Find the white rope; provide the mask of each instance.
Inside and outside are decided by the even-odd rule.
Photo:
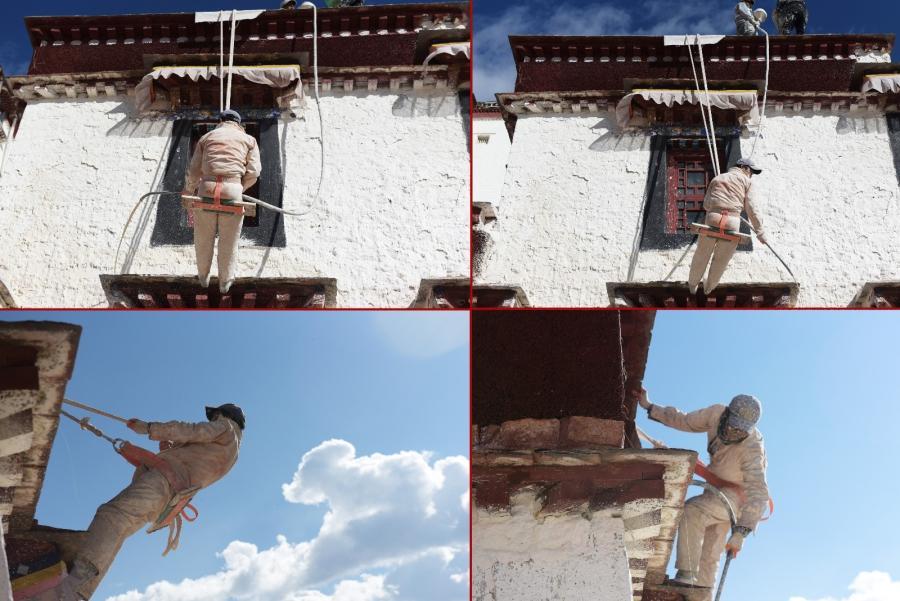
[[[719,165],[717,144],[714,125],[707,78],[701,37],[698,33],[696,37],[699,52],[699,56],[703,81],[707,106],[709,121],[709,132],[712,139],[712,143],[714,154],[712,158],[716,176],[721,175],[721,170]]]
[[[220,82],[220,114],[224,109],[224,100],[225,96],[224,87],[224,30],[223,11],[219,11],[220,39],[220,45],[219,68],[218,74]]]
[[[706,108],[701,100],[700,105],[704,132],[710,156],[713,161],[714,173],[718,176],[718,163],[715,159],[715,155],[710,132],[707,126]],[[687,34],[685,37],[685,44],[688,49],[693,74],[698,97],[701,91],[700,84],[691,46]]]
[[[753,144],[750,156],[751,158],[755,156],[758,141],[762,137],[764,128],[767,103],[767,98],[769,85],[770,69],[771,60],[770,59],[770,40],[768,32],[760,26],[756,26],[758,30],[764,33],[766,40],[766,68],[765,83],[762,107],[760,113],[760,122],[757,128],[757,134]]]
[[[230,44],[229,57],[228,78],[227,87],[225,109],[230,109],[232,86],[233,65],[234,59],[234,51],[236,28],[236,10],[232,10],[231,15],[231,21]]]

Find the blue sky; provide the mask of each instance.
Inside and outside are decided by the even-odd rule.
[[[2,320],[43,319],[84,325],[69,397],[116,413],[154,421],[170,420],[204,421],[203,405],[236,402],[243,406],[248,420],[239,462],[228,476],[197,496],[200,520],[186,526],[179,550],[162,559],[166,533],[137,534],[127,541],[95,598],[122,601],[226,601],[231,598],[258,601],[421,601],[423,589],[436,601],[464,601],[468,590],[468,510],[461,501],[468,489],[468,315],[463,313],[217,313],[26,312],[2,314]],[[132,469],[105,443],[63,420],[54,447],[36,516],[42,524],[75,529],[86,529],[97,507],[128,484]],[[116,423],[96,416],[91,421],[112,435],[152,444]]]
[[[211,0],[136,0],[129,2],[106,0],[74,0],[70,1],[56,0],[44,0],[38,3],[5,1],[0,10],[0,64],[7,74],[16,75],[24,74],[27,70],[31,57],[31,48],[23,20],[27,16],[35,16],[170,13],[241,9],[279,8],[280,0],[264,0],[260,2],[247,2],[237,5],[229,5]],[[366,5],[397,4],[411,3],[400,0],[366,0]],[[312,0],[320,7],[325,7],[325,0]]]
[[[653,35],[690,33],[711,34],[734,33],[733,17],[736,0],[633,0],[629,2],[613,1],[558,0],[551,2],[532,0],[474,0],[475,56],[475,95],[478,100],[494,100],[494,93],[514,91],[515,69],[507,37],[512,34],[619,35]],[[811,18],[808,33],[894,33],[900,18],[900,3],[887,0],[860,0],[850,3],[839,0],[809,0]],[[756,6],[773,13],[776,0],[758,0]],[[770,33],[777,32],[770,17],[765,26]]]
[[[893,601],[900,599],[900,546],[896,542],[899,489],[895,460],[900,456],[900,438],[895,435],[900,419],[900,375],[897,350],[900,337],[900,314],[847,311],[803,312],[658,312],[654,329],[645,382],[652,402],[691,410],[729,401],[735,394],[750,393],[761,399],[764,407],[760,429],[765,438],[769,459],[768,482],[777,507],[774,518],[761,525],[732,566],[723,598],[729,601]],[[707,461],[703,435],[682,434],[647,419],[641,410],[637,424],[651,435],[673,446],[698,450]],[[848,588],[856,581],[855,597]],[[690,496],[701,491],[692,486]]]

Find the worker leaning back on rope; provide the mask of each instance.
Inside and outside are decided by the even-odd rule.
[[[147,423],[136,419],[129,420],[128,427],[139,434],[148,435],[151,440],[160,441],[160,452],[158,456],[166,466],[164,470],[141,467],[136,469],[130,485],[111,500],[99,507],[79,549],[71,572],[58,586],[58,600],[63,601],[79,601],[90,598],[111,565],[124,541],[147,523],[155,521],[167,508],[172,500],[185,490],[196,491],[207,487],[225,476],[236,463],[245,423],[243,411],[236,404],[227,404],[217,407],[206,407],[208,422],[190,423],[176,421]]]
[[[231,110],[224,110],[220,116],[220,124],[212,131],[200,138],[194,151],[186,177],[184,193],[192,196],[197,190],[205,203],[210,203],[219,200],[224,204],[240,201],[244,192],[254,185],[261,173],[261,160],[257,141],[243,130],[241,114]],[[194,240],[198,274],[201,286],[208,287],[216,234],[218,229],[218,272],[220,292],[227,294],[234,280],[238,248],[244,215],[194,208]]]
[[[738,395],[726,406],[718,404],[686,414],[675,408],[652,405],[645,390],[640,390],[637,400],[651,419],[683,432],[706,433],[710,458],[709,471],[727,483],[721,491],[728,499],[735,512],[737,522],[729,539],[728,535],[731,521],[727,507],[721,498],[709,491],[687,501],[679,527],[676,560],[677,577],[667,582],[672,585],[711,588],[715,582],[720,556],[726,550],[735,557],[741,551],[745,538],[755,530],[768,505],[769,495],[766,479],[767,460],[762,436],[756,427],[761,414],[761,404],[754,396]]]

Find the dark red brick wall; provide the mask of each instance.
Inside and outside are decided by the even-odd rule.
[[[544,419],[582,416],[624,420],[624,373],[619,311],[530,311],[525,312],[477,312],[473,314],[473,422],[479,425],[499,424],[505,421],[527,418]]]

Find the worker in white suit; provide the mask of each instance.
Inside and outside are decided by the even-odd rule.
[[[261,160],[257,141],[243,130],[241,114],[231,110],[224,110],[220,116],[220,123],[217,128],[201,137],[196,146],[186,177],[184,193],[190,195],[199,194],[206,203],[220,202],[226,205],[242,199],[243,192],[255,184],[261,173]],[[194,208],[194,240],[198,274],[201,286],[208,287],[216,236],[218,230],[218,272],[220,292],[227,293],[233,283],[239,243],[244,215]]]
[[[762,436],[756,427],[761,414],[761,404],[754,396],[739,394],[726,406],[718,404],[686,414],[675,408],[653,405],[643,389],[638,400],[651,419],[680,431],[706,434],[710,459],[708,470],[727,484],[721,491],[728,499],[735,512],[737,522],[730,535],[731,519],[726,505],[718,495],[708,491],[687,501],[679,527],[676,560],[677,577],[667,582],[672,585],[710,588],[714,586],[721,554],[726,551],[735,556],[741,551],[745,540],[756,528],[768,506],[769,494],[766,478],[767,460]]]
[[[90,598],[111,565],[124,541],[146,524],[157,520],[182,490],[191,490],[193,494],[224,477],[236,463],[245,423],[243,411],[237,405],[229,404],[205,408],[208,422],[190,423],[176,421],[147,423],[136,419],[129,420],[127,427],[160,443],[161,452],[156,456],[162,460],[158,468],[136,467],[131,483],[113,499],[100,506],[79,549],[71,572],[58,586],[58,600],[63,601],[79,601]]]
[[[758,200],[755,187],[752,180],[753,176],[762,173],[762,169],[751,159],[742,158],[727,172],[712,179],[708,186],[703,205],[706,212],[705,225],[728,231],[739,232],[741,225],[741,213],[745,211],[760,242],[764,245],[767,241],[757,209]],[[716,288],[739,244],[737,240],[724,240],[701,234],[690,267],[688,283],[691,294],[695,294],[709,266],[709,272],[704,282],[704,293],[709,294]]]

